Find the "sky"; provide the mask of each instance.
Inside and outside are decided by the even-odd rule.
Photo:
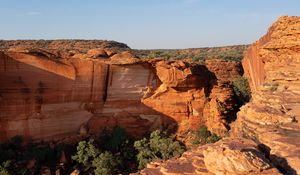
[[[265,34],[269,26],[281,15],[287,15],[300,16],[300,0],[0,0],[0,39],[98,39],[113,40],[125,43],[130,47],[136,49],[155,49],[159,48],[170,49],[223,46],[227,45],[248,44],[252,43]]]

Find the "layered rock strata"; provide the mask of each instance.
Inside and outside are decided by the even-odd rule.
[[[267,34],[251,46],[246,53],[243,64],[247,78],[251,84],[251,88],[253,95],[251,102],[244,106],[238,114],[238,118],[234,125],[233,136],[242,136],[251,138],[264,145],[269,154],[269,156],[273,163],[285,173],[290,174],[300,174],[300,126],[299,122],[300,118],[300,17],[290,17],[284,16],[272,25]]]
[[[184,153],[181,157],[177,158],[173,158],[169,160],[165,161],[155,161],[148,164],[146,168],[139,172],[134,175],[159,175],[182,174],[187,174],[212,175],[216,174],[221,175],[243,175],[245,174],[250,175],[263,174],[267,175],[271,174],[274,175],[281,174],[277,169],[272,166],[266,158],[264,153],[260,151],[255,142],[245,139],[234,139],[226,138],[214,144],[208,144],[188,151]]]
[[[225,138],[214,144],[203,145],[184,153],[181,157],[172,159],[165,161],[155,161],[151,163],[143,170],[135,174],[149,175],[154,174],[226,174],[235,175],[250,174],[284,174],[293,175],[300,174],[300,126],[299,122],[300,116],[300,43],[300,18],[284,16],[272,25],[267,34],[251,46],[246,52],[243,61],[243,66],[251,87],[252,95],[251,101],[241,108],[237,115],[236,121],[231,125],[230,138]]]
[[[197,129],[202,125],[207,124],[211,131],[222,134],[228,130],[229,123],[232,116],[230,112],[234,103],[234,98],[230,85],[230,81],[242,73],[240,63],[235,62],[216,60],[210,60],[203,64],[195,64],[179,61],[141,61],[137,58],[124,46],[119,49],[114,48],[119,44],[112,43],[99,45],[104,48],[97,48],[94,42],[90,43],[70,41],[70,43],[63,41],[42,41],[40,49],[37,41],[16,41],[16,43],[10,41],[1,45],[0,60],[0,139],[4,141],[16,135],[22,135],[26,138],[37,139],[56,139],[73,135],[78,133],[83,134],[98,134],[105,128],[120,126],[126,129],[132,136],[139,137],[158,128],[162,128],[174,131],[182,135],[191,129]],[[59,47],[59,43],[66,48]]]

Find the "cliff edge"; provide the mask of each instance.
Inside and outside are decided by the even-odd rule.
[[[252,92],[252,97],[251,101],[242,107],[237,115],[237,119],[231,126],[230,137],[221,140],[214,144],[207,144],[186,152],[180,157],[165,161],[159,161],[150,163],[145,169],[135,174],[149,175],[154,174],[225,174],[231,175],[250,174],[300,174],[300,126],[299,122],[300,116],[300,17],[283,16],[271,26],[266,35],[249,47],[245,54],[243,61],[243,67],[245,71],[245,75],[248,79],[250,83]]]

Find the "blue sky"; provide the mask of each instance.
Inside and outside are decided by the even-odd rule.
[[[270,25],[281,15],[291,15],[300,16],[300,0],[0,0],[0,39],[101,39],[114,40],[126,43],[132,48],[144,49],[163,48],[183,48],[245,44],[252,43],[265,33]]]

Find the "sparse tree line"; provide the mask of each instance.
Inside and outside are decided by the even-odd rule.
[[[94,137],[81,141],[76,145],[68,145],[60,144],[56,145],[46,144],[29,144],[24,146],[22,143],[22,137],[18,136],[14,137],[8,143],[0,144],[0,175],[21,175],[42,174],[42,171],[46,169],[53,174],[59,170],[60,174],[70,174],[72,171],[77,170],[82,174],[108,175],[117,174],[129,174],[145,167],[146,164],[156,159],[161,159],[165,160],[175,156],[180,156],[185,150],[185,146],[176,140],[174,136],[170,136],[165,132],[158,130],[152,132],[149,137],[146,137],[140,140],[135,141],[128,136],[125,130],[119,127],[115,127],[112,131],[104,130],[99,137]],[[67,158],[70,154],[68,163],[61,163],[61,155],[63,151]]]
[[[186,49],[191,51],[187,51],[175,49],[168,49],[146,50],[134,50],[134,52],[139,58],[144,59],[150,59],[157,58],[165,60],[190,60],[194,62],[200,61],[208,59],[221,59],[235,61],[241,61],[243,57],[243,53],[244,51],[247,47],[247,45],[242,45],[240,46],[219,47],[211,48]]]

